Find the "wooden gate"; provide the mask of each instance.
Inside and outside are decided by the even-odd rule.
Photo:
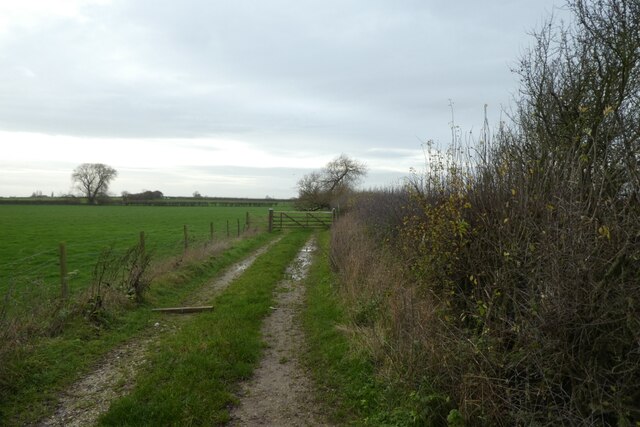
[[[269,233],[275,230],[290,229],[313,229],[330,228],[336,218],[336,212],[334,208],[332,211],[275,211],[269,208]]]

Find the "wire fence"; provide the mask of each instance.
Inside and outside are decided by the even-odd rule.
[[[94,266],[106,250],[124,252],[135,245],[142,245],[156,263],[165,259],[184,256],[191,251],[201,250],[211,244],[238,238],[250,231],[254,233],[267,230],[267,216],[249,216],[248,211],[245,215],[224,220],[218,219],[207,224],[185,224],[168,227],[153,227],[149,230],[141,230],[128,236],[118,235],[97,240],[93,239],[78,241],[61,242],[58,247],[49,248],[15,259],[0,263],[0,305],[20,305],[38,295],[45,297],[64,296],[81,291],[90,285]]]

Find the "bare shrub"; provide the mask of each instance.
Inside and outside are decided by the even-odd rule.
[[[114,307],[126,306],[126,299],[139,303],[143,301],[144,294],[150,286],[151,278],[148,273],[151,260],[151,255],[140,245],[135,245],[121,253],[117,253],[112,246],[103,250],[94,266],[91,285],[89,289],[90,295],[87,302],[86,314],[88,318],[99,323],[103,321],[106,314],[105,308],[108,298]]]
[[[408,205],[410,194],[404,187],[388,187],[386,188],[374,189],[357,193],[354,199],[352,210],[356,211],[355,217],[366,217],[369,225],[365,230],[376,240],[395,240],[407,213],[406,209]]]

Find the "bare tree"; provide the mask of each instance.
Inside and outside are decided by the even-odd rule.
[[[322,172],[323,183],[330,193],[333,193],[341,188],[350,189],[360,181],[367,174],[367,169],[365,164],[350,158],[344,154],[341,155],[326,165]]]
[[[350,158],[344,154],[342,154],[330,162],[320,171],[315,171],[306,175],[298,181],[298,207],[307,210],[317,210],[332,207],[332,205],[344,205],[347,197],[353,189],[356,184],[366,175],[367,169],[365,164]]]
[[[307,210],[318,210],[329,206],[329,198],[323,183],[322,175],[319,172],[315,171],[306,175],[298,181],[298,194],[297,207]]]
[[[575,24],[569,27],[555,26],[551,22],[535,34],[535,46],[520,59],[516,72],[520,75],[522,97],[519,103],[518,121],[525,141],[524,152],[535,163],[558,170],[566,181],[580,183],[582,200],[593,207],[601,197],[617,197],[624,193],[637,196],[640,189],[640,175],[639,170],[640,149],[640,0],[568,0],[567,4],[575,18]],[[571,168],[571,164],[580,166]]]
[[[113,168],[107,165],[99,163],[84,163],[75,168],[72,175],[72,180],[76,186],[87,198],[90,204],[96,204],[99,196],[106,195],[111,181],[117,176],[117,171]]]

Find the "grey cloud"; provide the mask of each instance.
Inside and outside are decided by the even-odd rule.
[[[447,100],[454,99],[457,120],[464,129],[482,125],[482,105],[489,103],[491,117],[498,118],[500,106],[508,103],[517,81],[508,68],[528,40],[525,32],[541,22],[541,17],[562,0],[526,1],[449,2],[414,0],[400,2],[327,0],[318,2],[292,0],[256,1],[225,1],[191,0],[180,2],[151,0],[129,1],[117,0],[110,4],[86,6],[84,20],[54,19],[33,28],[20,28],[0,37],[0,130],[24,131],[94,137],[169,138],[232,137],[281,153],[310,149],[322,154],[346,151],[365,153],[368,148],[392,147],[418,149],[420,139],[448,140],[450,113]]]

